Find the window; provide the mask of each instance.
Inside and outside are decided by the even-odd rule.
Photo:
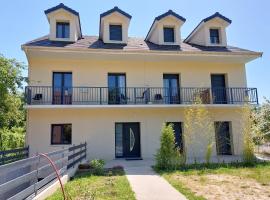
[[[56,27],[56,37],[59,38],[69,38],[70,36],[70,24],[67,22],[57,22]]]
[[[211,44],[219,44],[220,42],[219,33],[219,29],[210,29],[210,40]]]
[[[122,41],[122,25],[111,25],[109,26],[110,32],[110,40],[121,41]]]
[[[164,27],[163,32],[164,30],[164,42],[169,42],[173,43],[175,41],[174,32],[174,28]]]
[[[166,125],[167,125],[171,124],[173,127],[175,139],[175,143],[177,148],[179,148],[180,152],[183,153],[184,149],[183,140],[182,127],[182,123],[180,122],[167,122]]]
[[[53,124],[51,127],[51,143],[52,145],[67,144],[71,144],[72,129],[72,125],[70,124]]]
[[[216,141],[217,156],[218,155],[232,155],[231,144],[231,137],[230,126],[230,122],[215,122]]]

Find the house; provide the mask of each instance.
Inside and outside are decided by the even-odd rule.
[[[39,152],[47,152],[87,141],[88,158],[100,158],[108,160],[119,158],[153,158],[160,145],[161,128],[163,123],[173,123],[175,132],[176,143],[181,149],[185,149],[188,157],[192,158],[190,148],[195,149],[198,157],[204,157],[206,144],[203,134],[198,133],[196,145],[186,145],[183,137],[185,120],[184,113],[185,109],[194,105],[195,98],[199,97],[211,114],[215,128],[216,143],[213,154],[213,158],[234,157],[241,156],[243,152],[241,128],[241,109],[244,103],[258,104],[257,89],[247,87],[245,64],[263,55],[260,53],[228,45],[226,30],[232,21],[219,13],[203,19],[187,38],[182,38],[181,29],[187,19],[171,10],[155,18],[145,38],[135,38],[127,36],[132,17],[131,15],[117,7],[101,14],[99,25],[99,36],[87,36],[83,34],[79,13],[63,4],[60,4],[45,11],[49,24],[49,34],[45,36],[26,43],[22,47],[27,57],[29,65],[29,84],[26,88],[27,110],[27,143],[30,147],[30,155]]]

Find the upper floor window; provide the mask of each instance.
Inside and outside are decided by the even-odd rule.
[[[122,25],[111,25],[109,26],[110,32],[110,40],[121,41],[122,41]]]
[[[219,44],[220,42],[219,29],[210,29],[210,40],[211,44]]]
[[[67,144],[71,144],[72,124],[52,124],[51,127],[51,144],[54,145]]]
[[[70,36],[70,24],[67,22],[57,22],[56,27],[56,37],[59,38],[69,38]]]
[[[173,43],[175,42],[174,29],[175,28],[169,27],[165,27],[163,28],[164,36],[164,42],[169,42]]]

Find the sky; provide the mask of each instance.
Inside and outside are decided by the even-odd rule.
[[[171,9],[175,12],[187,19],[181,30],[182,34],[182,38],[186,38],[201,20],[217,12],[218,12],[232,20],[232,24],[227,28],[227,40],[229,45],[240,47],[255,51],[263,52],[263,57],[248,63],[246,67],[248,87],[258,87],[259,101],[262,104],[264,96],[270,99],[270,22],[270,0],[64,0],[60,1],[56,0],[9,0],[0,2],[0,17],[1,21],[0,32],[0,53],[9,58],[14,58],[27,64],[27,60],[24,53],[21,49],[21,45],[31,40],[48,34],[49,30],[49,25],[44,10],[62,3],[79,12],[82,28],[83,35],[98,35],[99,27],[99,15],[104,12],[116,6],[133,16],[129,28],[129,36],[145,37],[155,17]],[[25,70],[24,74],[27,74]]]

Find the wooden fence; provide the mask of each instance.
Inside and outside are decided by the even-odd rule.
[[[40,155],[37,155],[32,157],[24,159],[11,163],[0,166],[0,199],[18,200],[25,199],[31,199],[35,197],[39,192],[43,190],[56,180],[56,175],[51,165],[46,158]],[[59,175],[63,175],[67,173],[68,168],[74,167],[74,166],[85,158],[86,158],[86,149],[87,145],[85,144],[75,145],[69,148],[65,148],[57,151],[51,152],[46,154],[54,163],[59,171]]]
[[[26,146],[28,147],[15,149],[10,150],[0,151],[0,165],[3,165],[8,163],[15,162],[15,161],[23,159],[28,158],[29,154],[29,146]]]

